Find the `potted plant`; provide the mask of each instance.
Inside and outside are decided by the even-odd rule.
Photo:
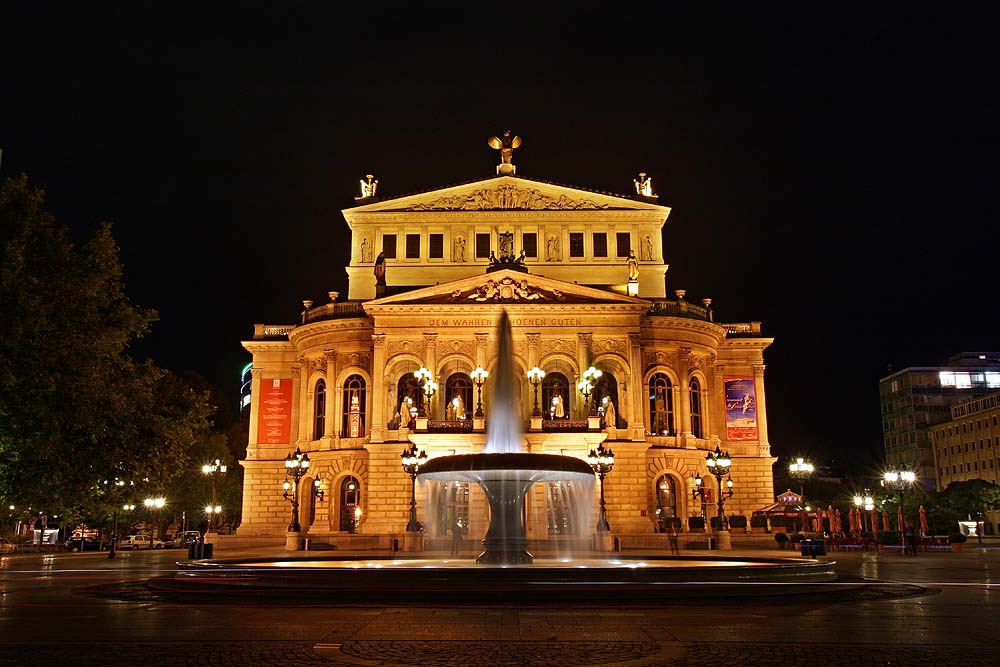
[[[688,527],[690,532],[704,532],[705,526],[705,522],[703,517],[697,516],[693,516],[688,518]]]
[[[780,549],[785,549],[789,540],[789,536],[784,532],[777,532],[774,534],[774,538],[778,545]]]
[[[771,517],[770,521],[772,530],[775,533],[787,533],[787,530],[790,523],[789,517],[779,515]]]
[[[737,515],[729,517],[729,525],[731,530],[740,530],[746,533],[747,523],[747,517],[742,515]]]
[[[961,533],[953,533],[949,535],[949,542],[953,552],[961,552],[964,544],[967,540],[967,536]]]
[[[790,536],[790,540],[793,544],[797,544],[801,542],[805,538],[804,534],[800,532],[796,532]]]
[[[767,517],[762,515],[755,515],[750,518],[750,528],[752,533],[763,533],[767,532]]]

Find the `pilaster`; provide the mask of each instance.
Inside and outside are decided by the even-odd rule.
[[[370,441],[375,443],[384,441],[387,419],[385,403],[387,384],[383,375],[385,370],[386,361],[385,354],[385,334],[377,333],[372,335],[373,347],[372,382],[372,390],[369,394],[371,407],[371,418]]]
[[[644,376],[642,363],[641,334],[637,333],[629,333],[630,392],[629,390],[630,407],[629,414],[625,417],[628,421],[630,432],[630,440],[645,440],[645,431],[644,420],[646,412],[646,407],[643,402],[645,396],[644,385]]]
[[[765,368],[765,364],[753,364],[754,381],[757,406],[757,416],[758,438],[761,449],[761,455],[769,455],[770,453],[767,425],[765,389],[764,376]]]
[[[326,381],[326,395],[324,437],[328,444],[336,434],[337,416],[337,403],[341,398],[341,393],[336,385],[337,377],[337,350],[326,350],[324,354]]]

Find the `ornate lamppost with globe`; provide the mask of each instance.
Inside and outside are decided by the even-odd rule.
[[[728,452],[722,452],[718,445],[715,450],[706,454],[706,464],[709,471],[717,480],[718,496],[717,525],[716,540],[718,549],[731,549],[730,535],[725,517],[724,506],[725,500],[733,495],[733,483],[731,476],[723,485],[723,477],[729,475],[731,468],[732,460]]]
[[[604,374],[602,372],[591,365],[583,374],[581,379],[578,383],[577,388],[584,395],[586,410],[587,417],[596,417],[596,401],[592,404],[589,399],[596,385],[599,378]]]
[[[596,450],[591,450],[588,455],[587,462],[593,469],[598,476],[600,487],[600,503],[599,518],[596,529],[600,533],[607,533],[611,530],[607,519],[604,489],[604,482],[605,476],[613,470],[615,456],[613,450],[609,448],[605,448],[602,442]]]
[[[407,524],[406,531],[410,533],[420,532],[421,524],[417,521],[417,515],[415,493],[415,483],[420,467],[426,463],[428,459],[426,452],[418,449],[414,443],[409,449],[404,449],[400,457],[403,470],[411,476],[411,494],[409,520]]]
[[[905,492],[911,488],[916,481],[916,476],[914,471],[908,471],[890,470],[885,472],[881,483],[887,489],[899,495],[899,515],[903,516],[903,503]],[[904,553],[907,553],[906,531],[904,525],[899,525],[898,528],[901,538]],[[915,545],[910,545],[914,550],[915,554]]]
[[[870,513],[874,508],[874,498],[869,490],[865,488],[863,495],[854,495],[853,500],[858,512],[861,516],[861,523],[860,528],[862,532],[866,532],[866,516],[870,517]],[[864,511],[862,514],[862,508]]]
[[[433,379],[433,372],[422,366],[412,374],[417,380],[418,385],[427,398],[427,402],[422,402],[419,408],[418,417],[427,417],[429,412],[429,404],[430,396],[436,391],[437,386]],[[428,386],[434,384],[433,389],[428,392]]]
[[[227,471],[227,465],[218,458],[211,462],[202,466],[202,473],[211,476],[212,492],[211,503],[206,508],[206,513],[208,516],[208,524],[206,533],[213,533],[213,519],[215,515],[221,512],[221,508],[214,512],[209,512],[208,508],[217,508],[217,480],[220,475],[224,475]]]
[[[297,448],[294,453],[288,455],[285,460],[286,480],[282,486],[284,490],[283,497],[291,503],[291,519],[287,533],[294,534],[286,537],[286,548],[298,549],[298,535],[301,531],[301,526],[299,520],[298,484],[302,477],[306,475],[311,464],[308,453],[302,453],[300,448]]]
[[[814,467],[812,463],[807,462],[801,457],[797,457],[796,460],[789,465],[789,476],[793,479],[798,481],[800,485],[800,503],[804,509],[806,505],[804,495],[804,481],[810,477],[814,471]],[[806,530],[805,521],[803,516],[801,530]]]

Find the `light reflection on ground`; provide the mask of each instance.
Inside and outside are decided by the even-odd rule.
[[[468,559],[402,559],[380,561],[372,560],[322,560],[318,560],[226,561],[226,567],[318,569],[405,569],[425,568],[497,569],[497,566],[479,565]],[[551,559],[536,559],[533,564],[516,568],[519,569],[571,568],[588,569],[625,569],[648,568],[676,569],[693,568],[773,567],[781,563],[773,560],[723,560],[695,559],[642,561],[588,559],[561,560]],[[798,559],[787,559],[789,564],[810,561]]]

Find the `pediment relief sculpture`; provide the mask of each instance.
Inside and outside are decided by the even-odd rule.
[[[508,301],[560,301],[564,299],[563,293],[558,289],[544,290],[530,286],[526,280],[516,280],[510,277],[505,277],[498,280],[488,279],[480,286],[469,291],[457,290],[451,293],[452,300],[471,300],[477,302]]]
[[[403,210],[414,211],[458,210],[472,211],[477,210],[594,210],[610,208],[607,204],[587,199],[577,199],[562,195],[555,197],[532,188],[522,188],[508,184],[492,188],[485,188],[462,194],[444,197],[428,202],[416,203]]]

